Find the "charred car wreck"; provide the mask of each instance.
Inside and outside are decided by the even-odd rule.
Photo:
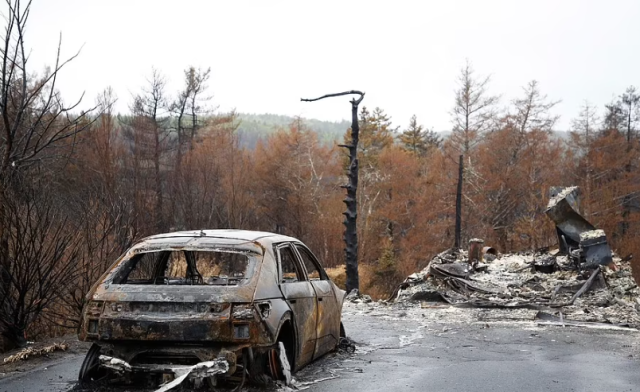
[[[83,363],[79,376],[83,381],[104,377],[116,378],[128,383],[142,377],[148,384],[163,385],[158,391],[165,391],[188,379],[197,386],[204,383],[214,386],[222,382],[242,384],[247,377],[262,378],[266,375],[276,379],[286,380],[296,370],[337,347],[342,332],[341,313],[345,293],[330,281],[317,259],[305,245],[295,238],[270,233],[234,230],[208,230],[169,233],[148,237],[133,246],[111,266],[88,293],[79,335],[80,340],[94,342]]]

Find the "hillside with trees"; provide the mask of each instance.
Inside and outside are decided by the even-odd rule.
[[[245,147],[252,150],[255,149],[259,141],[263,141],[269,136],[275,133],[280,129],[287,128],[290,124],[299,119],[318,134],[319,141],[325,144],[331,144],[341,139],[346,131],[350,126],[350,122],[345,120],[340,122],[323,121],[314,119],[309,119],[290,116],[271,114],[259,114],[237,113],[238,124],[237,133],[241,146]]]

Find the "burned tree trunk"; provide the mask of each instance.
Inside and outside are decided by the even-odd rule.
[[[461,232],[462,198],[463,170],[463,155],[459,155],[459,175],[456,194],[456,206],[455,229],[455,238],[454,249],[461,249]]]
[[[348,184],[342,187],[346,188],[347,195],[343,202],[346,204],[345,218],[344,222],[345,228],[345,233],[344,237],[345,243],[346,265],[346,288],[348,293],[354,289],[359,289],[358,263],[357,259],[358,251],[357,226],[357,201],[356,197],[358,181],[358,168],[357,149],[359,138],[358,109],[358,104],[362,100],[363,95],[358,100],[352,98],[352,110],[351,143],[348,145],[340,145],[349,150],[349,164],[347,172]]]
[[[344,221],[345,229],[344,239],[345,243],[346,267],[346,290],[349,292],[355,289],[359,289],[358,262],[357,215],[357,199],[356,199],[358,180],[358,168],[357,149],[359,137],[358,110],[358,106],[364,97],[364,93],[355,90],[332,94],[328,94],[318,98],[312,99],[300,99],[303,101],[310,102],[319,100],[325,98],[355,94],[360,96],[358,99],[354,98],[351,101],[352,107],[351,143],[347,145],[340,145],[340,147],[347,148],[349,152],[349,165],[347,170],[348,184],[343,186],[347,191],[347,195],[343,202],[346,204],[345,219]]]

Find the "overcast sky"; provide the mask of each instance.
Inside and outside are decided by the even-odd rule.
[[[339,120],[350,117],[350,106],[346,97],[305,104],[298,99],[353,89],[366,91],[364,106],[384,108],[396,125],[406,126],[411,115],[416,114],[420,123],[439,131],[449,130],[456,78],[466,59],[470,60],[479,75],[491,75],[490,91],[502,95],[502,106],[521,93],[522,86],[532,79],[538,80],[542,91],[555,100],[562,100],[555,112],[562,116],[557,128],[567,130],[585,99],[601,107],[632,85],[640,86],[640,1],[597,1],[476,1],[263,1],[57,0],[35,0],[26,37],[33,71],[53,62],[59,32],[63,37],[63,55],[70,55],[84,44],[81,54],[63,73],[58,85],[68,102],[86,92],[85,107],[93,103],[98,92],[111,85],[119,97],[118,110],[126,112],[132,94],[140,90],[153,65],[168,79],[168,92],[174,95],[182,81],[182,70],[190,65],[211,68],[210,90],[221,109],[235,108],[241,112],[287,114],[327,120]]]

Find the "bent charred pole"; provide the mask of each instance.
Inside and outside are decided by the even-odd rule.
[[[310,102],[317,101],[326,98],[348,95],[359,95],[359,99],[354,97],[350,102],[352,107],[351,142],[348,144],[339,146],[349,150],[349,165],[347,170],[348,184],[341,187],[347,190],[347,195],[343,202],[346,204],[345,219],[343,222],[345,229],[344,239],[345,243],[346,267],[346,291],[350,292],[355,289],[359,289],[358,263],[357,259],[358,251],[357,226],[357,201],[356,197],[358,181],[358,169],[357,148],[359,139],[358,106],[363,99],[365,94],[361,91],[353,90],[340,93],[329,94],[313,99],[301,99],[301,101]]]

